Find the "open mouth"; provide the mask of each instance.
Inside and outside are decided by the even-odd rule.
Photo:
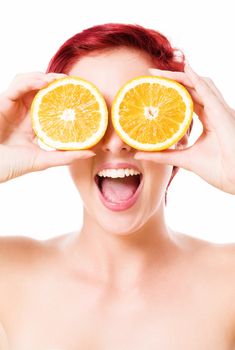
[[[135,185],[135,191],[132,193],[134,194],[138,188],[142,180],[143,176],[143,174],[135,174],[137,175],[132,175],[134,181],[132,181],[132,185],[134,185],[133,188]],[[102,192],[103,194],[103,182],[105,179],[105,177],[99,176],[97,173],[95,176],[95,181],[101,193]],[[126,179],[129,177],[125,177],[123,178],[110,178],[113,183],[116,182],[120,182],[125,185],[125,182],[128,186],[129,180]]]
[[[139,190],[141,186],[140,186],[143,181],[143,174],[141,173],[131,174],[127,172],[128,176],[123,173],[119,177],[116,172],[109,176],[106,174],[101,176],[97,174],[95,176],[95,182],[99,191],[100,197],[104,205],[115,210],[122,210],[126,209],[135,203],[137,199]]]

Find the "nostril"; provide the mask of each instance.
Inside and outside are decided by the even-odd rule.
[[[103,142],[102,147],[103,151],[107,152],[111,152],[114,154],[122,152],[129,152],[132,148],[122,140],[116,132],[115,132],[108,136],[104,137],[103,138]]]

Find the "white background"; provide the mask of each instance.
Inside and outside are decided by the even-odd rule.
[[[91,1],[67,0],[62,2],[56,1],[8,1],[0,4],[1,19],[0,24],[0,91],[4,90],[16,73],[45,70],[50,59],[62,43],[76,33],[88,27],[109,22],[134,23],[158,30],[168,37],[173,45],[183,50],[192,66],[200,75],[211,77],[219,88],[230,105],[235,107],[235,90],[234,86],[235,70],[235,33],[233,0],[213,1],[186,1],[180,0],[162,1],[120,1]],[[0,185],[0,235],[21,235],[44,239],[77,229],[81,226],[82,210],[82,202],[70,178],[66,167],[58,167],[41,172],[29,174]],[[210,185],[193,173],[181,169],[173,181],[169,190],[166,212],[168,223],[171,227],[191,235],[216,242],[235,242],[235,196],[224,193]],[[201,126],[197,121],[191,142],[199,135]]]

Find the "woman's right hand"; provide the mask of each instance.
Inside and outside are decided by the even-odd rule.
[[[39,90],[45,87],[51,82],[65,76],[64,74],[35,72],[33,73],[19,74],[14,79],[6,91],[0,95],[0,183],[22,175],[31,172],[43,170],[55,166],[59,166],[71,164],[75,160],[88,158],[96,154],[90,150],[68,151],[61,151],[55,150],[51,151],[47,151],[40,148],[37,143],[37,137],[32,129],[29,111],[34,97]]]

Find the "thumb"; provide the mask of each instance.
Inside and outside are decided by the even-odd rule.
[[[162,164],[166,164],[175,166],[183,168],[187,170],[191,170],[190,163],[190,146],[189,148],[180,150],[176,150],[168,149],[163,151],[147,152],[137,152],[134,157],[134,159],[138,159],[151,161]]]
[[[81,159],[87,159],[96,155],[94,152],[86,150],[72,151],[45,151],[43,150],[39,152],[34,161],[34,170],[37,171],[46,169],[50,167],[58,166],[62,166],[71,164],[73,161]]]

